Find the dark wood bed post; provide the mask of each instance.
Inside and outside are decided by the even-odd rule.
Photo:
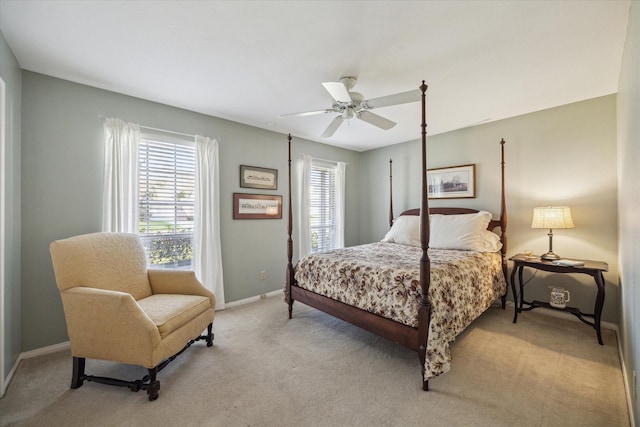
[[[501,251],[502,257],[502,271],[506,281],[507,279],[507,271],[508,267],[507,258],[507,213],[506,206],[505,183],[505,162],[504,149],[505,141],[503,137],[500,142],[501,146],[501,210],[500,215],[501,235],[502,247]],[[507,290],[505,290],[505,294],[501,297],[502,307],[504,310],[506,306]]]
[[[428,87],[423,79],[420,89],[422,93],[422,163],[422,187],[420,221],[420,231],[422,254],[420,261],[420,275],[421,297],[418,312],[418,331],[419,347],[418,354],[421,364],[421,368],[423,384],[423,390],[428,391],[428,380],[424,379],[426,355],[426,350],[431,312],[431,303],[429,298],[430,276],[430,261],[428,253],[430,234],[430,225],[428,201],[427,166],[427,156],[426,137],[427,133],[426,112],[426,91]]]
[[[293,245],[292,234],[293,222],[291,180],[292,182],[291,173],[291,150],[292,138],[290,133],[288,136],[288,191],[289,195],[288,200],[288,228],[287,251],[288,260],[286,274],[285,299],[288,305],[288,311],[289,319],[292,319],[292,309],[294,300],[293,300],[291,292],[291,287],[294,281],[294,271],[292,263],[293,253]]]
[[[389,162],[389,184],[390,188],[389,199],[389,227],[391,228],[393,225],[394,215],[393,210],[393,206],[392,185],[392,159],[390,159]]]

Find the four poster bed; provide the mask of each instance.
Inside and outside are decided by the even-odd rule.
[[[426,169],[426,86],[423,80],[421,87],[422,96],[422,187],[421,208],[405,211],[395,220],[390,206],[390,230],[381,242],[316,253],[301,259],[294,269],[292,232],[293,220],[291,197],[291,135],[289,135],[289,205],[287,253],[288,260],[284,295],[291,319],[294,300],[298,301],[322,311],[416,351],[422,366],[422,388],[428,391],[428,380],[449,370],[450,355],[449,345],[462,330],[483,312],[500,296],[504,310],[506,298],[506,235],[507,217],[505,204],[504,157],[504,140],[501,140],[501,207],[499,220],[493,220],[488,212],[462,208],[429,208]],[[499,226],[501,235],[490,232]]]

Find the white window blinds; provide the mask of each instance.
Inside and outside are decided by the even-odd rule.
[[[143,136],[140,141],[139,156],[139,232],[147,253],[149,265],[156,268],[191,268],[193,249],[194,206],[195,184],[195,149],[193,145],[161,141]]]
[[[336,228],[336,178],[335,167],[325,167],[312,164],[310,175],[309,216],[309,223],[311,236],[311,251],[314,252],[331,249],[335,248]]]

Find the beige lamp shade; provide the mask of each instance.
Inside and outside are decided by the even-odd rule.
[[[551,206],[549,207],[535,207],[533,213],[532,228],[544,228],[549,229],[549,251],[546,253],[541,255],[540,258],[547,261],[553,261],[561,258],[553,252],[553,233],[552,229],[557,229],[574,228],[575,226],[572,219],[570,208],[566,206],[555,207]]]
[[[559,229],[570,228],[574,228],[575,226],[572,219],[570,208],[571,207],[565,206],[554,207],[550,206],[551,207],[534,207],[533,216],[531,227],[534,228]]]

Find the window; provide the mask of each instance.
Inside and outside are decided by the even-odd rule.
[[[195,149],[192,142],[178,143],[156,137],[150,137],[143,135],[140,140],[139,159],[139,232],[147,254],[149,267],[158,268],[177,268],[190,269],[192,265],[193,243],[195,183]]]
[[[320,166],[313,162],[311,167],[310,174],[309,215],[309,222],[311,238],[311,252],[321,251],[336,248],[336,170],[335,166]]]
[[[344,247],[345,173],[346,163],[327,160],[315,159],[309,155],[303,154],[299,163],[300,170],[299,205],[300,221],[298,221],[300,239],[299,240],[299,256],[304,256],[310,253]]]

